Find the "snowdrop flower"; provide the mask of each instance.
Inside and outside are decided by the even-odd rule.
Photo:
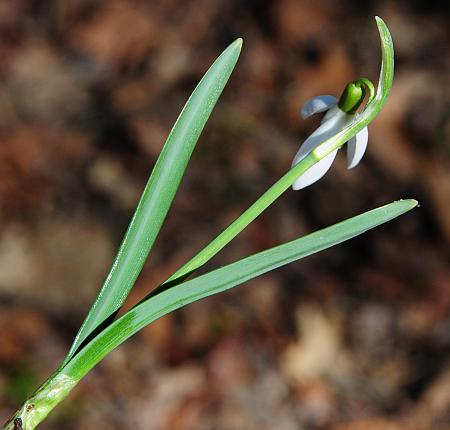
[[[330,138],[352,123],[357,115],[357,110],[363,101],[367,90],[369,90],[369,102],[375,93],[373,84],[367,78],[361,78],[356,81],[349,83],[345,88],[340,98],[329,95],[323,95],[315,97],[307,101],[301,110],[301,116],[305,119],[314,114],[322,112],[326,112],[319,127],[306,139],[299,149],[292,162],[292,167],[297,164],[326,140]],[[293,183],[292,188],[298,190],[308,186],[322,178],[332,165],[338,150],[336,149],[312,166]],[[366,126],[347,142],[347,161],[348,169],[355,167],[361,160],[366,150],[368,141],[368,130]]]

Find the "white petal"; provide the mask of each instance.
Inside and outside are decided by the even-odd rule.
[[[315,164],[311,167],[293,183],[292,187],[295,191],[306,187],[317,181],[323,177],[330,168],[337,154],[337,149]]]
[[[329,109],[337,104],[337,98],[333,96],[329,95],[322,95],[313,98],[307,101],[302,108],[300,113],[303,119],[305,119],[314,114],[319,113],[325,111]]]
[[[338,108],[333,108],[328,112],[333,115],[322,123],[305,141],[300,147],[293,160],[292,166],[296,165],[302,159],[310,152],[317,148],[321,143],[338,132],[351,120],[351,116],[343,112]]]
[[[340,117],[344,115],[344,119],[348,119],[350,122],[351,117],[340,110],[340,109],[337,105],[335,106],[330,108],[321,119],[321,124],[336,116],[336,115]]]
[[[368,129],[369,128],[365,127],[358,133],[352,138],[348,141],[347,146],[347,161],[348,169],[354,168],[361,160],[366,150],[368,142]]]
[[[322,142],[334,135],[352,120],[352,116],[344,113],[344,112],[337,108],[332,110],[334,112],[333,115],[320,125],[306,140],[301,146],[296,154],[292,163],[292,166],[296,165],[312,151],[318,147]],[[293,189],[296,190],[303,188],[317,181],[327,172],[335,158],[337,151],[337,149],[318,162],[297,179],[293,185]]]

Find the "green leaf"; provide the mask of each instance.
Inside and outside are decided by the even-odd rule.
[[[376,95],[368,104],[366,108],[351,125],[324,142],[321,146],[311,153],[289,171],[273,185],[255,202],[225,230],[221,233],[196,255],[173,274],[163,285],[168,283],[173,284],[176,280],[181,281],[212,258],[277,199],[283,193],[290,188],[297,178],[318,161],[347,142],[350,138],[354,136],[373,120],[385,103],[391,89],[394,75],[394,50],[391,36],[387,27],[381,18],[375,17],[380,35],[382,60],[380,76]]]
[[[81,350],[68,364],[62,372],[72,379],[79,380],[96,364],[115,348],[144,327],[159,318],[175,310],[193,302],[229,289],[276,268],[318,252],[354,237],[390,220],[408,211],[417,205],[416,200],[401,200],[370,211],[354,217],[296,240],[259,253],[175,286],[169,288],[149,297],[106,328]]]
[[[180,114],[167,139],[146,186],[111,269],[89,313],[81,327],[69,352],[62,366],[68,362],[83,342],[100,326],[118,311],[138,277],[160,230],[179,185],[193,150],[205,125],[237,62],[242,46],[242,40],[237,38],[218,58],[206,73],[193,92]]]

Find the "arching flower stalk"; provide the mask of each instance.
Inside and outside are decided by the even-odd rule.
[[[326,112],[319,127],[310,135],[300,147],[293,160],[292,167],[296,165],[325,141],[338,133],[346,127],[351,127],[352,123],[356,121],[358,117],[357,111],[363,102],[367,92],[369,93],[368,102],[369,104],[375,96],[374,84],[366,78],[360,78],[346,86],[340,98],[329,95],[323,95],[312,98],[306,102],[300,112],[301,116],[305,119],[317,113]],[[338,149],[335,149],[311,167],[296,179],[292,186],[295,191],[306,187],[319,180],[330,168],[336,156]],[[366,126],[347,141],[347,163],[348,169],[355,167],[361,160],[367,147],[368,139],[368,128]]]

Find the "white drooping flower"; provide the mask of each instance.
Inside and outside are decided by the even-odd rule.
[[[352,95],[345,91],[339,100],[335,97],[330,95],[323,95],[315,97],[307,101],[301,110],[301,116],[305,119],[314,114],[326,111],[320,125],[305,141],[301,146],[295,156],[292,163],[292,167],[297,164],[326,140],[330,138],[352,123],[357,115],[356,110],[364,98],[365,91],[359,86],[359,96]],[[332,152],[316,163],[300,176],[293,184],[293,189],[298,190],[307,187],[321,178],[330,168],[334,160],[338,150]],[[355,167],[361,160],[367,147],[368,139],[368,129],[365,127],[347,142],[347,161],[348,169]],[[350,104],[346,103],[350,99]]]

